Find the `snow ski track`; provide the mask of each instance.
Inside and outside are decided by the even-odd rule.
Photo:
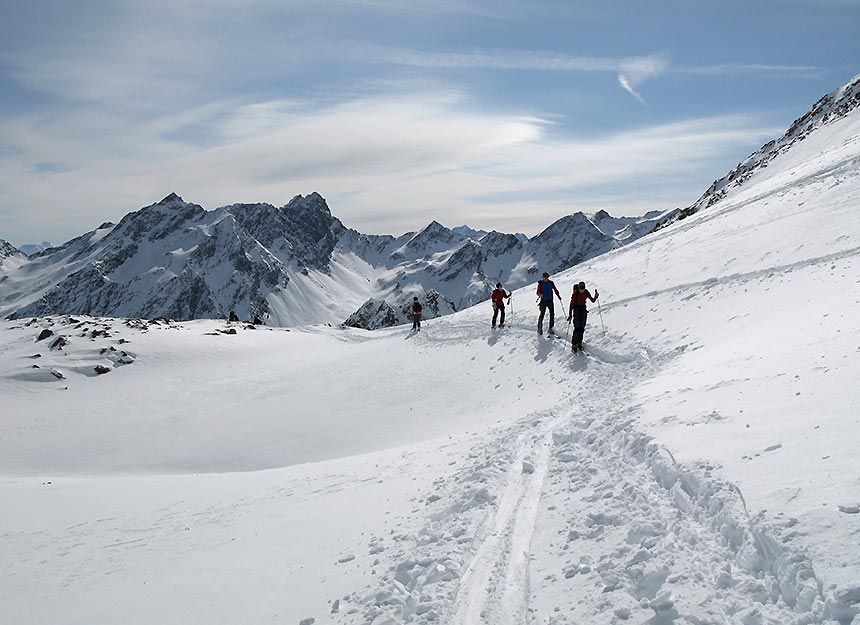
[[[552,434],[559,421],[556,417],[535,433],[526,432],[519,437],[516,457],[506,473],[504,490],[499,499],[495,514],[488,518],[478,535],[474,555],[463,574],[454,603],[454,619],[450,622],[464,625],[490,624],[495,625],[518,625],[525,621],[529,588],[528,565],[528,553],[538,513],[543,483],[547,471],[552,445]],[[528,465],[534,470],[526,471]]]

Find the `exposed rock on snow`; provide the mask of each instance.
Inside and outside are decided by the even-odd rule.
[[[42,330],[38,336],[37,335],[36,341],[41,341],[46,339],[53,335],[54,333],[51,329],[47,329],[47,328]]]
[[[354,313],[343,324],[347,326],[371,330],[398,325],[405,322],[402,316],[384,300],[369,299]]]

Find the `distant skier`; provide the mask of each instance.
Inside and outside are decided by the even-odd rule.
[[[493,308],[492,327],[494,330],[496,327],[496,322],[500,312],[500,320],[499,327],[503,329],[505,322],[505,298],[510,302],[511,293],[506,292],[502,287],[500,281],[492,293],[491,298]]]
[[[411,306],[411,313],[413,322],[412,329],[414,331],[420,331],[422,312],[422,307],[417,296],[413,298]]]
[[[557,296],[560,302],[562,302],[560,294],[554,283],[549,278],[549,274],[545,271],[542,275],[542,280],[538,282],[536,294],[539,298],[539,305],[540,313],[538,321],[538,334],[543,334],[542,326],[546,310],[549,309],[549,321],[548,334],[554,334],[554,305],[553,292]]]
[[[580,282],[574,285],[569,309],[568,322],[573,321],[574,329],[572,337],[572,347],[573,351],[578,351],[582,349],[582,343],[588,314],[586,306],[586,301],[596,302],[599,294],[596,290],[594,296],[586,289],[585,282]]]

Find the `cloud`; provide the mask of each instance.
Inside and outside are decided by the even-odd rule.
[[[633,87],[628,79],[623,73],[618,73],[618,80],[623,89],[632,95],[643,104],[647,104],[640,94]]]
[[[57,123],[43,117],[19,119],[0,128],[20,153],[0,158],[0,184],[5,189],[0,211],[0,231],[17,241],[67,238],[161,198],[172,190],[208,208],[235,202],[266,201],[281,205],[296,193],[321,192],[345,224],[372,232],[383,230],[396,234],[422,226],[431,219],[533,233],[565,213],[603,208],[630,213],[631,207],[668,208],[692,202],[714,176],[714,163],[720,163],[718,174],[779,131],[744,116],[722,116],[662,125],[585,140],[563,134],[560,126],[546,118],[469,110],[467,92],[435,89],[430,93],[413,91],[376,94],[321,108],[291,99],[242,104],[224,102],[189,117],[202,126],[211,146],[176,140],[162,131],[188,119],[159,121],[134,130],[131,142],[112,125],[56,140]]]
[[[668,70],[674,73],[701,75],[724,75],[747,74],[790,74],[811,77],[819,68],[815,66],[799,65],[784,65],[745,63],[728,63],[724,64],[697,66],[675,66]]]
[[[368,62],[386,63],[424,68],[518,70],[573,72],[596,72],[617,73],[619,82],[623,89],[644,103],[642,96],[634,88],[663,73],[669,68],[669,60],[663,53],[632,57],[611,57],[573,56],[538,50],[479,50],[455,52],[433,52],[388,48],[376,46],[358,46],[356,51]]]

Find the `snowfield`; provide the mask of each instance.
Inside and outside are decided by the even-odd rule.
[[[591,305],[585,354],[571,354],[564,315],[557,314],[557,339],[537,336],[533,286],[515,292],[506,329],[491,332],[489,303],[425,323],[419,334],[402,327],[373,332],[325,326],[278,329],[205,321],[175,323],[58,317],[1,322],[0,329],[0,574],[0,622],[6,624],[261,623],[371,625],[418,623],[512,625],[635,624],[860,625],[860,219],[860,115],[852,114],[818,129],[714,205],[679,223],[553,277],[566,299],[576,279],[601,292],[600,309]]]

